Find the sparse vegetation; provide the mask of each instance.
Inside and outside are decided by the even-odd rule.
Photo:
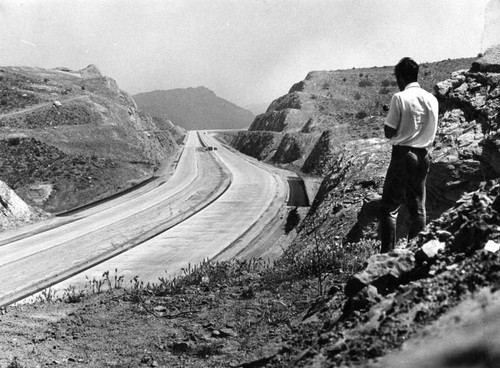
[[[384,87],[379,90],[379,94],[386,95],[384,94],[388,94],[392,91],[389,88],[385,87]]]
[[[355,118],[359,120],[366,118],[368,115],[368,114],[365,110],[361,110],[356,113]]]
[[[359,87],[369,87],[373,86],[373,82],[372,81],[368,79],[365,79],[361,81],[358,84]]]
[[[383,87],[389,87],[391,85],[391,81],[387,79],[383,79],[385,80],[382,80],[381,85]]]
[[[306,280],[306,282],[312,279],[316,280],[315,288],[319,297],[323,296],[326,290],[334,285],[346,281],[346,278],[362,269],[367,259],[373,254],[377,252],[380,246],[379,241],[364,240],[357,243],[347,243],[320,235],[314,231],[312,243],[307,245],[305,250],[287,249],[283,256],[272,270],[276,275],[281,275],[280,279],[284,281],[300,283]]]

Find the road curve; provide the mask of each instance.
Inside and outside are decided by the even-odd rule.
[[[185,221],[140,245],[55,286],[55,288],[61,290],[71,286],[82,290],[93,279],[100,280],[106,270],[113,274],[115,269],[128,280],[137,275],[143,282],[157,282],[160,277],[173,277],[189,264],[193,265],[216,256],[218,260],[232,258],[238,252],[228,252],[226,256],[219,256],[227,249],[252,249],[253,241],[267,225],[271,223],[285,206],[288,194],[288,186],[285,178],[235,154],[221,145],[207,134],[201,133],[202,138],[210,146],[217,147],[217,150],[209,151],[231,172],[232,178],[231,184],[227,190],[211,204]],[[257,252],[253,252],[252,256],[258,257],[268,250],[264,248]]]
[[[228,187],[230,179],[215,159],[204,152],[196,134],[190,134],[176,171],[168,182],[140,196],[101,211],[82,218],[80,214],[76,214],[74,221],[68,218],[69,223],[29,236],[10,232],[6,239],[19,239],[0,246],[0,306],[22,298],[84,270],[100,262],[135,246],[175,225],[198,211],[223,193]]]
[[[88,278],[101,278],[103,272],[118,269],[119,274],[132,277],[137,275],[144,281],[155,282],[167,272],[173,276],[189,263],[196,263],[220,254],[238,243],[238,248],[245,249],[264,227],[274,219],[285,205],[288,193],[285,179],[242,158],[216,143],[208,134],[199,134],[208,144],[219,147],[215,152],[202,149],[195,133],[190,132],[185,148],[175,172],[168,182],[145,194],[99,211],[94,208],[89,215],[75,214],[66,219],[68,223],[31,236],[11,234],[0,239],[0,306],[14,302],[54,284],[58,290],[69,286],[84,287]],[[265,252],[254,250],[253,255]],[[9,243],[7,239],[19,239]]]

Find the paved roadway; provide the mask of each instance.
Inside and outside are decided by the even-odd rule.
[[[55,288],[60,289],[69,286],[84,287],[87,281],[86,276],[100,278],[104,271],[118,269],[118,273],[131,277],[138,275],[143,281],[155,281],[167,271],[173,276],[189,263],[196,263],[221,253],[225,248],[243,238],[248,239],[246,246],[283,208],[288,194],[286,182],[281,176],[263,169],[242,158],[216,143],[208,134],[200,134],[211,145],[219,147],[217,151],[205,151],[201,146],[196,134],[191,131],[174,175],[164,184],[145,194],[116,202],[114,206],[107,205],[101,210],[95,208],[65,218],[62,224],[56,223],[39,233],[33,230],[4,233],[0,237],[0,306],[8,304],[56,283]]]

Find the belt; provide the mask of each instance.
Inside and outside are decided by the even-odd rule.
[[[415,147],[400,145],[393,145],[393,151],[402,152],[407,152],[409,151],[420,154],[425,153],[427,153],[427,149],[422,147]]]

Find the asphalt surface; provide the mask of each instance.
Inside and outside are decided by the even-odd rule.
[[[168,181],[146,193],[117,201],[115,205],[108,203],[99,210],[99,206],[61,219],[44,228],[38,225],[41,230],[38,234],[36,228],[0,235],[0,306],[9,304],[52,285],[59,291],[71,285],[83,289],[92,278],[100,279],[105,271],[112,273],[117,269],[119,275],[131,278],[137,275],[145,282],[156,282],[159,277],[172,276],[180,273],[182,268],[219,254],[236,243],[242,249],[252,246],[252,242],[269,223],[276,227],[276,218],[285,205],[288,194],[288,187],[283,176],[253,163],[219,145],[212,137],[204,133],[200,134],[201,138],[218,149],[209,151],[203,148],[195,132],[190,132],[176,170]]]

